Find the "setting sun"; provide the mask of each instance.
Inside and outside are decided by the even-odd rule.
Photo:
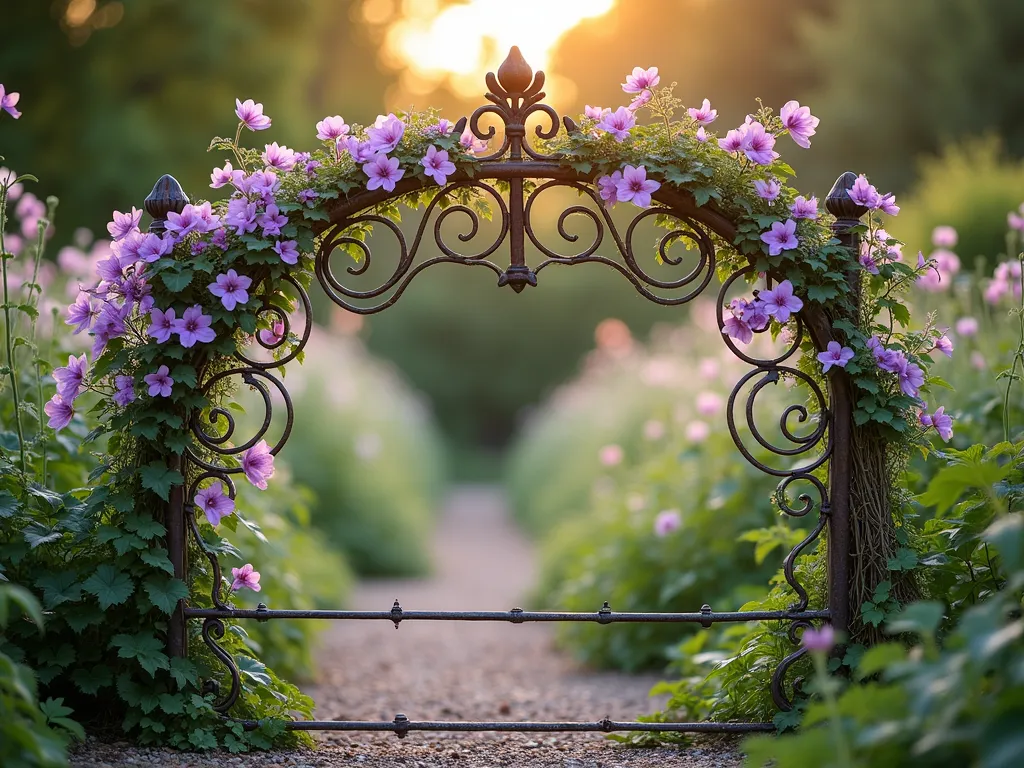
[[[523,0],[511,7],[499,0],[471,0],[466,3],[442,6],[435,0],[397,3],[392,0],[366,0],[362,14],[367,22],[387,25],[382,54],[385,64],[402,71],[401,88],[411,94],[425,94],[444,84],[463,97],[480,92],[481,72],[496,69],[512,45],[518,45],[535,71],[546,69],[552,52],[562,37],[580,22],[605,15],[617,0]],[[552,89],[563,98],[571,96],[572,84],[555,78]]]

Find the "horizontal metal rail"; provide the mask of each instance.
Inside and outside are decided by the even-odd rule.
[[[411,731],[476,732],[484,731],[507,732],[591,732],[604,733],[628,731],[706,733],[747,733],[776,731],[774,723],[758,722],[747,723],[713,722],[673,722],[665,723],[603,720],[590,722],[546,722],[472,721],[410,721],[401,713],[392,721],[292,721],[285,725],[290,730],[317,731],[335,730],[340,731],[360,731],[393,732],[401,738]],[[254,720],[235,720],[248,730],[255,730],[260,723]]]
[[[463,621],[524,623],[547,622],[589,622],[602,624],[623,623],[698,623],[706,626],[723,622],[821,620],[830,618],[830,610],[804,611],[758,611],[714,612],[709,610],[681,613],[657,612],[615,612],[606,608],[593,612],[531,612],[515,609],[508,611],[406,611],[401,608],[397,604],[389,611],[308,610],[271,610],[266,608],[246,609],[184,608],[184,615],[191,619],[253,619],[261,621],[279,619],[355,620],[386,620],[398,624],[405,621]]]

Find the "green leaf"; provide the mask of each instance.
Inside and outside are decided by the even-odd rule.
[[[983,538],[997,549],[1002,558],[1007,570],[1013,572],[1020,571],[1024,566],[1024,514],[1018,512],[1004,516],[991,525],[983,534]]]
[[[907,649],[900,643],[889,642],[876,645],[864,652],[856,668],[856,677],[862,680],[883,670],[894,664],[905,660],[907,656]]]
[[[906,547],[902,547],[897,552],[896,556],[889,559],[887,565],[889,571],[904,571],[911,570],[917,566],[918,562],[918,558],[915,551]]]
[[[920,601],[909,604],[898,614],[887,621],[885,629],[889,634],[897,634],[907,632],[915,633],[923,637],[932,637],[943,617],[946,609],[942,603],[935,601]]]
[[[7,491],[0,491],[0,519],[9,518],[20,512],[21,507],[20,503],[14,495]]]
[[[78,581],[76,573],[66,570],[56,570],[37,579],[34,584],[43,590],[43,600],[45,608],[50,609],[65,602],[75,602],[81,598],[82,586]]]
[[[166,527],[161,523],[153,518],[140,515],[130,515],[125,518],[124,524],[127,529],[136,533],[144,539],[150,539],[166,534]]]
[[[839,295],[839,290],[836,286],[830,285],[811,285],[807,287],[807,297],[812,301],[819,303],[823,303],[835,298]]]
[[[148,597],[155,607],[167,614],[171,614],[177,605],[179,600],[187,598],[189,594],[188,588],[182,580],[158,576],[145,579],[144,588]]]
[[[161,549],[150,549],[140,553],[140,558],[147,564],[160,569],[169,574],[173,575],[174,570],[173,565],[169,559],[165,550]]]
[[[163,500],[168,500],[171,487],[183,483],[184,479],[180,472],[170,469],[160,461],[154,461],[147,465],[140,467],[139,471],[142,479],[142,486],[153,491]]]
[[[33,549],[45,544],[57,541],[63,538],[63,533],[60,531],[55,531],[42,525],[38,522],[33,522],[23,530],[22,534],[25,541]]]
[[[130,576],[109,563],[98,566],[95,573],[83,583],[82,587],[87,592],[96,596],[102,609],[106,609],[113,605],[122,603],[135,592],[135,585]]]
[[[235,657],[240,673],[254,682],[261,685],[270,686],[272,681],[269,675],[266,671],[266,665],[259,661],[251,657],[243,655],[239,655]]]
[[[87,694],[94,694],[102,688],[112,684],[113,680],[112,672],[108,666],[101,664],[88,669],[84,667],[80,667],[73,672],[71,678],[77,687],[83,692]]]
[[[167,288],[173,293],[179,293],[185,289],[192,281],[194,272],[191,269],[186,267],[179,272],[168,271],[162,272],[159,276]]]
[[[958,502],[963,494],[972,489],[980,489],[987,492],[989,488],[1004,479],[1009,471],[1010,466],[1000,466],[995,462],[968,458],[965,463],[952,464],[940,470],[934,475],[925,492],[918,499],[923,506],[935,507],[937,516],[941,516],[949,509]]]
[[[197,750],[217,749],[218,744],[216,737],[211,731],[197,728],[190,732],[188,739],[190,744]]]
[[[160,709],[168,714],[179,714],[183,713],[185,704],[184,699],[181,695],[166,693],[159,694]]]
[[[169,659],[163,651],[163,643],[150,633],[143,632],[135,635],[130,635],[123,633],[114,636],[110,646],[118,648],[118,654],[119,658],[134,659],[148,672],[152,675],[159,669],[169,669]]]
[[[198,671],[194,663],[187,658],[175,657],[170,660],[170,674],[180,688],[184,688],[188,683],[197,684],[198,680]]]

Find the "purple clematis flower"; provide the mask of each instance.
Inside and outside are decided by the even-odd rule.
[[[12,118],[17,119],[21,117],[21,112],[15,108],[20,98],[20,93],[16,92],[7,92],[4,85],[0,84],[0,110],[6,111]]]
[[[356,164],[361,164],[370,160],[374,156],[375,151],[371,146],[369,141],[359,141],[355,136],[349,136],[342,142]]]
[[[745,124],[736,129],[729,130],[724,138],[718,140],[719,147],[728,152],[735,152],[740,151],[743,147],[749,124]]]
[[[763,125],[758,122],[751,122],[744,134],[741,148],[748,159],[759,165],[768,165],[778,158],[779,154],[773,150],[775,142],[775,137],[766,131]]]
[[[274,458],[265,440],[261,440],[243,454],[242,461],[242,468],[247,478],[253,485],[261,490],[267,490],[267,480],[274,475]]]
[[[781,323],[787,322],[791,314],[799,312],[803,306],[802,300],[794,294],[794,290],[791,281],[785,279],[773,289],[761,290],[757,298],[764,302],[766,311],[769,315],[773,316]]]
[[[174,243],[174,239],[173,234],[168,234],[163,237],[152,233],[147,233],[137,251],[138,258],[147,263],[152,263],[169,254],[173,251]]]
[[[165,312],[153,307],[150,311],[151,324],[147,330],[147,335],[156,339],[158,343],[165,343],[175,331],[175,325],[176,321],[174,308],[169,308]]]
[[[192,232],[204,234],[220,225],[219,217],[213,216],[210,202],[198,205],[187,204],[180,214],[172,211],[167,214],[166,230],[179,240]]]
[[[225,225],[233,227],[238,235],[254,231],[257,225],[256,203],[250,203],[246,198],[236,198],[229,201],[228,206],[228,211],[225,217]]]
[[[706,132],[704,126],[699,126],[695,134],[695,137],[698,142],[705,143],[710,139]]]
[[[584,113],[585,117],[594,120],[601,120],[606,113],[610,113],[611,110],[607,108],[603,108],[595,106],[585,105]]]
[[[138,225],[141,219],[142,211],[133,207],[129,213],[122,213],[118,211],[114,211],[113,216],[113,220],[107,224],[107,230],[111,237],[115,242],[122,239],[132,232],[138,229]]]
[[[211,173],[211,182],[210,187],[215,189],[220,188],[233,182],[235,172],[230,161],[226,161],[222,168],[214,168]]]
[[[894,216],[898,215],[900,208],[896,203],[894,194],[888,193],[879,197],[878,209],[887,215]]]
[[[317,132],[317,138],[324,141],[335,141],[348,134],[351,129],[340,115],[334,115],[323,119],[316,124]]]
[[[805,629],[801,638],[802,645],[810,651],[824,653],[830,651],[835,644],[835,634],[831,625],[825,623],[819,631],[812,628]]]
[[[740,317],[732,314],[725,319],[722,332],[744,344],[749,344],[753,338],[753,331],[745,321]]]
[[[626,108],[631,112],[635,113],[652,100],[653,96],[652,92],[649,90],[643,90],[635,97]]]
[[[859,205],[873,210],[877,208],[881,198],[876,188],[869,183],[865,175],[860,174],[848,193],[851,199]]]
[[[373,126],[367,129],[370,147],[374,152],[387,153],[395,149],[400,142],[404,134],[405,124],[397,117],[392,112],[385,116],[379,114]]]
[[[654,529],[655,535],[661,538],[679,529],[682,524],[682,520],[679,510],[664,510],[657,515],[654,522]]]
[[[622,177],[622,172],[617,170],[613,174],[600,177],[596,181],[599,195],[605,204],[606,208],[610,209],[617,201],[617,186]]]
[[[647,179],[647,172],[644,166],[635,167],[628,164],[622,171],[622,177],[616,184],[616,197],[619,202],[631,202],[642,209],[649,206],[651,202],[651,194],[660,188],[661,184],[655,180]]]
[[[65,324],[74,327],[73,334],[79,334],[84,330],[88,330],[99,313],[100,309],[98,301],[88,293],[84,291],[80,291],[74,303],[68,307]]]
[[[769,246],[769,256],[779,256],[783,251],[798,248],[799,242],[796,233],[796,222],[792,219],[787,219],[786,222],[774,222],[769,232],[762,233],[760,239]]]
[[[631,75],[627,75],[625,83],[621,86],[623,91],[627,93],[639,93],[644,90],[652,88],[658,85],[660,81],[657,67],[653,67],[646,69],[639,67],[634,67]]]
[[[759,331],[765,329],[768,325],[770,321],[770,315],[767,310],[765,303],[759,298],[742,306],[740,315],[742,319],[749,327],[752,331]]]
[[[152,397],[160,396],[165,397],[170,397],[174,381],[169,375],[169,368],[165,365],[161,365],[156,372],[144,376],[144,381],[149,387],[148,393]]]
[[[54,394],[50,400],[45,404],[43,410],[49,418],[48,423],[49,427],[59,431],[68,425],[74,416],[74,409],[72,405],[63,400],[59,394]]]
[[[489,148],[487,140],[479,139],[472,133],[471,128],[467,127],[460,136],[459,142],[461,147],[478,156],[486,154]]]
[[[636,117],[627,107],[619,107],[614,111],[602,116],[601,121],[597,123],[596,128],[607,132],[614,137],[617,142],[623,142],[629,135],[629,131],[636,125]]]
[[[440,118],[437,123],[426,128],[424,133],[446,136],[450,135],[453,131],[455,126],[452,122],[444,118]]]
[[[231,515],[235,509],[235,501],[224,493],[221,484],[217,484],[200,489],[194,499],[195,505],[203,511],[211,525],[216,526],[221,522],[222,518]]]
[[[132,377],[127,375],[117,375],[115,378],[115,392],[113,396],[113,401],[118,405],[123,407],[135,400],[134,381]]]
[[[936,339],[934,348],[944,354],[949,358],[953,357],[954,346],[952,340],[947,335],[943,334]]]
[[[904,357],[902,357],[901,364],[896,372],[897,372],[900,387],[902,392],[906,395],[912,397],[917,397],[920,388],[924,383],[924,372],[918,365],[911,363]]]
[[[287,225],[288,221],[288,217],[280,212],[277,204],[271,204],[266,207],[266,212],[257,218],[257,222],[262,229],[262,233],[264,237],[276,236],[281,234],[281,228]]]
[[[87,357],[83,354],[78,357],[69,356],[67,366],[55,368],[52,374],[57,384],[57,392],[65,402],[72,403],[79,395],[83,387],[88,366]]]
[[[319,197],[319,193],[315,189],[307,188],[300,191],[297,195],[297,201],[303,205],[310,205]]]
[[[293,240],[281,241],[275,242],[273,249],[280,257],[283,262],[289,264],[293,265],[297,263],[299,254],[297,247],[297,241]]]
[[[261,154],[261,158],[267,168],[273,168],[285,172],[291,171],[295,164],[295,152],[291,149],[285,146],[281,146],[276,142],[265,145],[265,151]]]
[[[816,197],[806,199],[802,196],[798,196],[790,206],[790,210],[794,219],[816,219],[818,216],[818,201]]]
[[[214,341],[217,336],[211,327],[212,318],[203,314],[201,305],[196,304],[184,311],[182,318],[173,321],[174,332],[178,334],[180,342],[183,347],[190,348],[198,342],[207,343]]]
[[[257,592],[261,590],[260,580],[261,574],[255,570],[251,564],[247,563],[240,568],[232,568],[232,574],[233,580],[231,585],[231,589],[236,591],[243,588],[247,588]]]
[[[243,124],[252,131],[258,131],[268,129],[271,125],[271,119],[263,114],[263,103],[256,103],[251,99],[246,100],[244,103],[236,98],[236,115]]]
[[[214,295],[220,297],[222,304],[226,310],[233,311],[237,305],[245,305],[249,298],[247,291],[252,282],[251,278],[243,275],[238,275],[234,269],[230,269],[226,272],[217,276],[214,283],[208,286],[209,291]]]
[[[273,198],[279,189],[280,185],[277,175],[273,170],[265,169],[266,170],[254,172],[247,180],[248,190],[252,192],[260,195],[264,202],[269,203],[273,202]],[[244,190],[242,190],[244,195],[248,193]]]
[[[398,158],[390,158],[384,153],[373,156],[372,160],[362,166],[364,173],[368,176],[367,189],[372,190],[382,188],[389,192],[394,190],[396,184],[404,175],[404,170],[400,169]]]
[[[845,368],[848,362],[853,359],[855,353],[851,348],[843,346],[838,341],[830,341],[827,346],[827,350],[818,354],[816,359],[823,364],[823,373],[827,373],[833,366],[841,368]]]
[[[785,128],[789,131],[790,136],[797,145],[805,149],[810,147],[809,137],[815,134],[815,130],[819,123],[820,119],[811,115],[809,107],[802,106],[796,101],[789,101],[781,109],[779,115]]]
[[[449,159],[448,153],[443,150],[438,150],[436,146],[431,145],[428,149],[426,154],[420,161],[420,165],[424,167],[426,176],[433,179],[437,184],[443,186],[447,181],[447,177],[456,171],[456,166]]]
[[[947,442],[953,437],[953,418],[945,413],[944,406],[940,406],[930,417],[930,425],[934,426],[941,438]]]
[[[711,108],[709,100],[705,98],[700,108],[691,107],[687,109],[688,116],[700,126],[705,126],[710,124],[716,120],[718,115],[717,110]]]

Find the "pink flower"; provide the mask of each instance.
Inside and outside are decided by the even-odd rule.
[[[695,420],[686,426],[685,435],[688,440],[694,443],[699,443],[704,441],[710,434],[710,427],[705,421]]]
[[[372,160],[362,166],[363,172],[368,176],[367,189],[374,190],[382,187],[387,191],[393,191],[397,182],[404,176],[404,170],[399,169],[399,158],[388,158],[386,154],[376,154]]]
[[[753,332],[749,325],[741,318],[731,314],[724,322],[724,326],[722,332],[744,344],[750,343],[753,338]]]
[[[831,650],[835,643],[835,634],[831,625],[825,623],[819,631],[810,627],[804,630],[801,640],[802,645],[810,651],[815,652],[826,653]]]
[[[742,306],[740,315],[745,323],[754,331],[759,331],[765,329],[768,325],[770,321],[770,316],[763,301],[756,298],[753,302],[748,302]]]
[[[297,263],[299,255],[297,247],[297,241],[293,240],[281,241],[280,240],[275,242],[273,249],[280,257],[283,263],[295,265]]]
[[[689,117],[702,127],[710,124],[716,120],[718,115],[717,110],[711,108],[709,100],[705,98],[700,108],[690,107],[687,111]]]
[[[379,115],[373,126],[367,129],[370,148],[374,151],[380,153],[388,153],[396,148],[404,135],[405,124],[391,112],[387,116]]]
[[[759,165],[768,165],[778,158],[779,154],[772,149],[775,143],[775,137],[766,131],[763,125],[758,122],[751,122],[743,136],[742,150],[748,159]]]
[[[615,444],[605,445],[600,451],[599,454],[600,463],[606,467],[613,467],[619,465],[623,461],[624,455],[623,449],[619,446]]]
[[[263,114],[263,107],[262,103],[254,103],[253,99],[248,99],[243,103],[236,98],[236,115],[243,124],[252,131],[265,130],[271,126],[271,119]]]
[[[736,129],[728,131],[726,137],[718,140],[719,147],[728,152],[736,152],[742,149],[749,124],[745,124]]]
[[[107,230],[113,240],[118,241],[137,229],[143,212],[133,207],[129,213],[122,213],[118,211],[114,211],[113,216],[113,220],[107,224]]]
[[[349,153],[356,164],[361,164],[371,159],[375,153],[371,146],[369,141],[360,141],[354,136],[350,136],[340,141],[341,143]]]
[[[264,237],[269,237],[276,236],[281,234],[281,228],[287,225],[288,221],[288,217],[280,212],[277,204],[271,204],[266,207],[265,213],[257,216],[257,222],[261,228]]]
[[[232,183],[234,173],[232,165],[230,161],[226,161],[222,168],[214,168],[211,173],[211,182],[210,187],[216,189]]]
[[[254,570],[252,565],[248,563],[241,568],[232,568],[232,574],[233,580],[231,586],[232,590],[236,591],[243,588],[247,588],[257,592],[261,591],[260,578],[260,573]]]
[[[657,67],[652,67],[646,70],[640,67],[634,67],[631,75],[627,75],[625,83],[621,86],[623,91],[627,93],[639,93],[645,89],[649,89],[658,85],[660,81]]]
[[[80,393],[83,387],[88,365],[86,356],[82,353],[79,357],[69,356],[67,366],[55,368],[52,374],[57,384],[57,392],[65,402],[72,403]]]
[[[697,395],[695,402],[695,406],[697,413],[703,416],[711,416],[716,414],[722,409],[723,403],[722,397],[716,393],[711,391],[703,391]]]
[[[242,468],[248,480],[256,487],[261,490],[267,490],[267,480],[274,475],[274,458],[265,440],[261,440],[242,454]]]
[[[877,263],[871,253],[869,249],[862,249],[859,259],[860,264],[871,274],[876,275],[880,273]]]
[[[900,387],[902,392],[909,397],[916,397],[920,388],[924,383],[924,372],[920,367],[908,361],[903,357],[897,372]]]
[[[956,246],[958,241],[958,234],[956,228],[946,225],[934,227],[932,234],[932,242],[935,247],[942,248],[952,248]]]
[[[100,310],[97,300],[85,291],[80,291],[74,303],[68,307],[65,324],[75,327],[73,334],[78,334],[90,327],[94,319],[98,316]]]
[[[169,234],[162,237],[152,233],[148,233],[144,238],[138,249],[138,257],[145,262],[150,263],[157,261],[164,256],[168,255],[173,251],[174,243],[174,238],[173,234]]]
[[[617,186],[622,178],[622,172],[617,170],[611,175],[606,175],[599,178],[595,181],[598,187],[599,195],[604,202],[606,207],[610,209],[614,205],[617,200]]]
[[[696,132],[695,137],[698,142],[703,143],[707,142],[709,138],[705,130],[704,126],[700,126]]]
[[[219,218],[212,215],[211,203],[207,202],[200,205],[186,204],[180,214],[172,211],[168,213],[166,226],[167,230],[174,238],[179,240],[192,232],[203,234],[220,226]]]
[[[261,156],[265,166],[269,168],[274,168],[283,172],[291,171],[294,167],[295,163],[295,152],[285,146],[279,146],[277,142],[265,145],[265,150]]]
[[[273,203],[273,197],[280,188],[280,182],[277,177],[277,174],[272,170],[266,169],[262,171],[257,171],[247,178],[240,188],[244,195],[250,192],[259,194],[266,203]],[[248,187],[249,192],[246,191],[245,186]]]
[[[207,343],[214,341],[217,336],[211,327],[212,317],[204,315],[201,306],[196,304],[184,311],[182,318],[173,321],[173,331],[178,334],[181,345],[186,348],[190,348],[198,342]]]
[[[682,524],[681,514],[678,510],[673,509],[671,510],[664,510],[657,515],[654,522],[654,531],[656,536],[663,537],[679,529]]]
[[[233,311],[236,305],[243,305],[247,303],[249,297],[247,291],[252,282],[251,278],[243,275],[238,275],[234,269],[230,269],[226,272],[217,276],[214,283],[208,286],[208,290],[214,295],[220,297],[222,304],[226,310]]]
[[[273,347],[279,344],[285,337],[285,323],[279,319],[273,322],[271,329],[264,329],[259,331],[259,337],[262,344],[269,347]]]
[[[49,418],[48,423],[49,427],[59,431],[68,425],[72,419],[74,414],[74,410],[71,404],[66,402],[59,394],[54,394],[50,400],[45,404],[43,409],[45,413]]]
[[[431,133],[444,136],[450,135],[453,131],[455,126],[452,122],[444,118],[440,118],[438,122],[432,126],[428,126],[425,130],[426,133]]]
[[[609,113],[610,109],[587,105],[585,105],[584,113],[585,117],[594,120],[601,120],[605,113]]]
[[[919,270],[926,268],[926,261],[922,251],[919,251],[917,260],[917,264],[916,269]]]
[[[229,201],[228,206],[228,211],[225,217],[225,224],[234,228],[239,236],[255,230],[257,225],[256,203],[250,202],[245,198],[236,198]]]
[[[854,356],[854,352],[851,348],[843,346],[838,341],[830,341],[827,346],[827,350],[818,354],[816,359],[823,364],[823,373],[827,373],[833,365],[843,369]]]
[[[857,178],[849,191],[850,198],[857,204],[870,209],[874,209],[878,207],[881,198],[876,188],[869,183],[865,175],[861,174]]]
[[[787,322],[791,314],[799,312],[803,306],[802,300],[794,295],[793,284],[788,280],[784,280],[773,289],[759,291],[758,298],[763,301],[768,314],[774,316],[781,323]]]
[[[6,91],[4,86],[0,83],[0,110],[6,111],[12,118],[17,119],[21,117],[21,112],[15,108],[20,98],[20,93],[16,92],[10,92]]]
[[[438,150],[436,146],[431,145],[428,149],[426,154],[420,161],[420,165],[424,167],[426,176],[433,179],[437,184],[443,186],[447,181],[447,177],[455,172],[456,166],[449,159],[448,153],[443,150]]]
[[[316,124],[317,132],[317,138],[324,141],[336,141],[349,133],[350,128],[340,115],[326,117]]]
[[[799,219],[816,219],[818,216],[818,201],[816,197],[806,199],[802,196],[798,196],[790,206],[790,210],[794,218]]]
[[[651,194],[660,188],[660,183],[656,181],[647,179],[647,172],[644,166],[635,167],[628,164],[622,171],[622,177],[616,184],[616,192],[617,200],[621,202],[631,202],[642,209],[649,206],[651,202]]]
[[[811,115],[809,107],[802,106],[796,101],[790,100],[781,109],[779,115],[785,128],[789,131],[789,135],[797,145],[805,149],[810,147],[809,137],[815,134],[819,119]]]
[[[169,368],[165,365],[161,365],[155,373],[147,374],[144,378],[145,383],[149,386],[148,392],[151,397],[162,396],[168,398],[171,394],[174,381],[169,375]]]
[[[952,358],[954,349],[953,343],[945,333],[936,339],[934,348],[944,354],[949,358]]]
[[[221,522],[222,518],[231,515],[235,509],[235,501],[224,493],[221,483],[200,489],[194,499],[194,504],[203,511],[211,525],[216,526]]]
[[[798,248],[799,242],[795,233],[797,225],[793,219],[787,219],[786,222],[773,222],[770,231],[761,234],[760,239],[769,246],[769,256],[779,256],[783,251]]]
[[[176,318],[174,308],[168,308],[165,313],[158,308],[152,308],[150,311],[151,324],[147,330],[147,335],[155,338],[158,343],[166,343],[175,329]]]
[[[608,132],[614,137],[617,142],[623,142],[629,135],[629,131],[636,125],[636,117],[627,107],[618,107],[614,112],[610,112],[602,116],[602,120],[596,124],[595,128]]]
[[[947,442],[952,438],[953,432],[953,420],[951,416],[944,413],[944,407],[940,407],[932,414],[927,414],[927,404],[924,402],[922,411],[919,416],[920,424],[927,429],[933,427],[935,428],[942,439]]]
[[[979,323],[974,317],[965,317],[959,319],[955,324],[955,330],[957,335],[967,338],[975,336],[979,329]]]
[[[1019,215],[1014,212],[1009,212],[1007,216],[1007,220],[1009,228],[1018,231],[1024,232],[1024,215]]]
[[[879,197],[878,209],[887,215],[894,216],[898,215],[900,208],[896,203],[894,194],[888,193]]]
[[[766,180],[755,180],[753,184],[758,197],[770,202],[774,201],[779,195],[781,191],[781,186],[779,182],[773,179]]]
[[[123,407],[135,400],[134,381],[132,377],[127,375],[117,375],[115,378],[115,392],[113,396],[113,401],[118,405]]]
[[[488,150],[488,145],[487,140],[477,139],[468,126],[460,136],[459,142],[462,147],[476,155],[485,154]]]
[[[627,107],[628,110],[634,113],[651,101],[653,97],[651,90],[643,90],[633,99]]]

